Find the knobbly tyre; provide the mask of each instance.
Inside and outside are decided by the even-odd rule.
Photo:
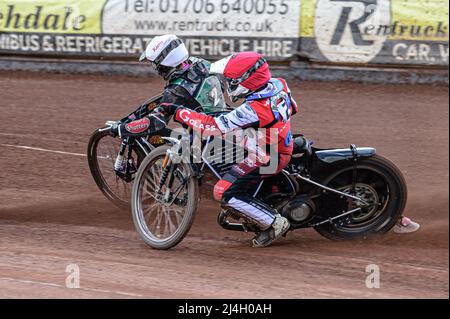
[[[290,221],[290,231],[302,228],[313,228],[322,235],[332,240],[360,239],[372,235],[385,233],[393,227],[402,214],[407,200],[407,188],[404,178],[399,170],[392,162],[377,154],[375,149],[370,147],[357,147],[322,149],[313,147],[311,142],[302,135],[294,135],[294,150],[289,164],[277,175],[265,179],[255,187],[253,196],[270,205]],[[192,129],[180,138],[166,138],[170,143],[154,149],[141,163],[135,178],[132,193],[132,215],[137,231],[146,244],[155,249],[168,249],[180,243],[187,234],[194,220],[199,199],[199,184],[206,168],[210,169],[217,178],[223,177],[233,164],[226,160],[230,156],[238,157],[239,150],[236,146],[231,153],[227,147],[222,148],[222,153],[210,157],[210,147],[214,138],[210,137],[201,142],[201,159],[195,162],[181,155],[184,143],[191,143],[194,139]],[[258,228],[230,208],[220,211],[217,219],[220,226],[228,230],[258,233]]]
[[[141,118],[150,113],[156,108],[162,95],[158,95],[145,102],[134,112],[119,121],[107,121],[104,127],[95,130],[89,139],[87,154],[90,171],[93,178],[101,192],[113,203],[118,207],[124,209],[130,209],[131,185],[138,167],[145,157],[156,147],[165,143],[161,136],[170,136],[171,129],[166,128],[144,137],[135,138],[129,137],[122,139],[111,134],[111,127],[119,123],[129,123],[137,118]]]

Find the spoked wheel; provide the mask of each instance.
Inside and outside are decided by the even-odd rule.
[[[378,191],[374,187],[369,184],[363,183],[356,183],[354,190],[351,184],[339,189],[342,192],[356,196],[362,199],[365,203],[369,204],[366,208],[362,202],[354,203],[353,207],[361,207],[362,209],[357,212],[352,214],[351,218],[353,222],[348,226],[351,227],[360,226],[364,223],[370,222],[380,214],[382,213],[385,207],[384,206],[387,202],[384,198],[380,199]]]
[[[187,234],[194,220],[199,196],[198,191],[198,183],[189,164],[184,163],[174,164],[170,161],[165,160],[167,151],[170,146],[160,146],[151,152],[142,163],[137,173],[132,192],[132,210],[133,220],[137,231],[146,244],[155,249],[168,249],[178,244]],[[165,182],[161,185],[161,180],[164,175]],[[169,188],[171,179],[171,187]]]
[[[407,200],[407,192],[406,183],[400,171],[388,160],[376,154],[375,156],[361,160],[358,165],[355,187],[352,187],[353,171],[352,167],[345,168],[339,171],[328,179],[326,183],[328,186],[359,197],[367,203],[365,204],[359,201],[348,200],[347,210],[352,210],[356,208],[361,208],[360,210],[346,217],[344,222],[327,223],[316,227],[316,230],[325,237],[335,240],[339,240],[363,238],[375,233],[380,234],[387,232],[393,227],[402,214]]]
[[[88,161],[91,173],[97,185],[104,195],[119,208],[129,210],[131,205],[130,201],[132,188],[132,180],[127,181],[117,175],[114,169],[115,161],[118,154],[121,143],[121,139],[112,137],[108,132],[103,132],[96,130],[91,137],[88,146]],[[146,154],[138,148],[133,146],[128,146],[133,148],[132,152],[133,163],[135,171],[144,158]]]

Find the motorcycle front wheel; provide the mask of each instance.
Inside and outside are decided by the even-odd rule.
[[[153,249],[165,250],[173,247],[182,241],[189,231],[193,223],[199,199],[198,182],[189,163],[177,163],[167,162],[166,155],[170,146],[160,146],[155,149],[144,159],[139,168],[134,181],[132,193],[132,215],[135,227],[142,240]],[[164,184],[162,186],[160,182],[166,166],[171,168]],[[171,187],[168,186],[171,179],[173,181]]]

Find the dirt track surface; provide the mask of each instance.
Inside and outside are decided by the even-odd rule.
[[[346,146],[350,143],[376,147],[379,153],[391,159],[404,172],[409,188],[409,197],[406,214],[421,223],[422,227],[416,234],[400,235],[389,233],[385,237],[358,242],[333,243],[311,230],[296,231],[268,249],[249,248],[250,235],[224,231],[216,224],[217,204],[204,199],[191,232],[180,245],[169,251],[155,251],[147,248],[134,231],[130,213],[117,209],[104,198],[92,180],[85,157],[16,148],[4,145],[19,145],[84,154],[90,133],[109,119],[119,118],[149,97],[158,93],[163,84],[154,79],[114,78],[108,77],[0,73],[0,166],[2,170],[0,189],[0,298],[48,297],[67,298],[227,298],[337,298],[448,298],[449,279],[448,248],[449,215],[448,118],[448,87],[363,85],[344,83],[290,83],[296,98],[303,106],[301,114],[294,119],[294,128],[314,140],[318,146]],[[366,267],[369,263],[380,266],[381,286],[378,290],[365,287]],[[67,289],[65,285],[68,264],[79,264],[81,289]]]

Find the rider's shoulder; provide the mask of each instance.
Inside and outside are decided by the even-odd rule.
[[[185,71],[180,74],[179,79],[183,80],[178,80],[180,85],[186,82],[190,82],[198,84],[202,82],[206,78],[209,76],[209,66],[204,62],[205,60],[199,58],[193,57],[189,57],[189,67]],[[175,78],[174,81],[178,81]]]
[[[181,77],[180,79],[176,79],[167,84],[164,90],[163,96],[167,97],[170,96],[177,96],[177,97],[186,95],[186,93],[190,93],[184,84],[184,81]]]
[[[211,65],[211,62],[202,58],[197,57],[193,56],[192,56],[187,60],[189,61],[191,65],[196,64],[202,64],[209,69]]]
[[[283,78],[275,78],[275,80],[276,80],[282,84],[283,88],[284,91],[288,93],[290,93],[290,90],[288,86],[287,81]]]
[[[258,99],[256,100],[247,100],[239,107],[241,108],[258,113],[260,110],[265,109],[265,106],[270,105],[270,101],[266,99]]]
[[[267,99],[277,95],[283,91],[284,89],[284,84],[280,80],[276,78],[272,78],[267,84],[265,87],[258,91],[251,94],[251,95],[247,97],[247,101],[255,101]]]
[[[191,69],[195,70],[195,73],[200,76],[205,77],[209,76],[210,72],[210,69],[211,63],[208,61],[200,58],[194,57],[191,58],[194,59],[194,62],[191,62]]]

